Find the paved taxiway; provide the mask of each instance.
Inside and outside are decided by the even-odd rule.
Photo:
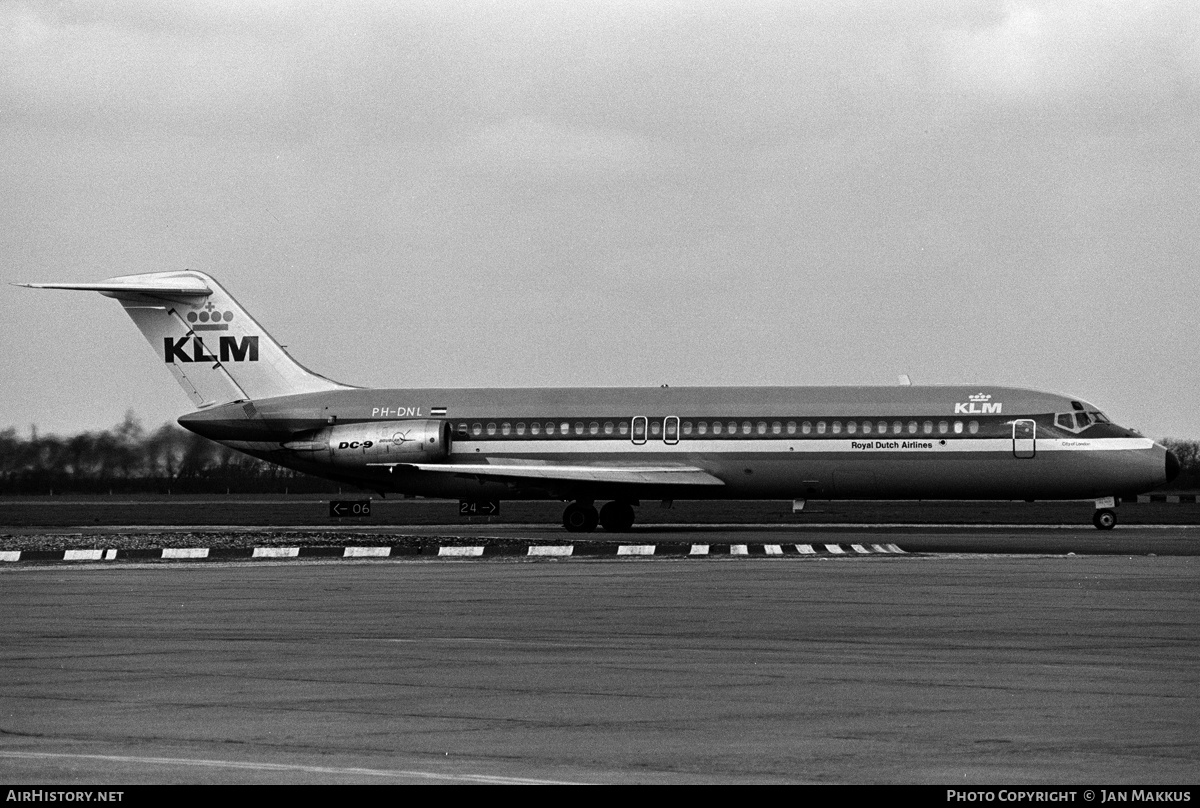
[[[1144,531],[1119,530],[1102,537],[1080,530],[1081,542],[1125,541],[1124,555],[969,555],[509,562],[289,562],[0,566],[0,780],[40,783],[560,781],[583,782],[715,782],[1194,783],[1200,768],[1200,560],[1188,554],[1146,555]],[[906,541],[893,531],[868,531],[876,541]],[[954,546],[969,554],[975,532]]]

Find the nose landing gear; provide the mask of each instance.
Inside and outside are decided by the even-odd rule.
[[[1115,510],[1114,510],[1118,503],[1116,497],[1108,497],[1102,499],[1096,500],[1095,505],[1096,509],[1093,516],[1093,523],[1096,528],[1102,530],[1111,530],[1117,523],[1117,518]]]

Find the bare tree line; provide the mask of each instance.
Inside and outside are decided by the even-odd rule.
[[[337,492],[338,484],[287,469],[248,456],[201,437],[169,422],[148,433],[131,410],[120,424],[111,429],[67,436],[41,435],[32,427],[28,438],[19,437],[15,428],[0,429],[0,494],[117,493]]]
[[[19,437],[15,428],[0,429],[0,494],[111,493],[336,492],[339,485],[246,456],[167,422],[148,433],[131,410],[120,424],[109,430],[80,433],[69,437],[41,436],[34,427],[27,438]],[[1166,438],[1161,441],[1179,458],[1183,473],[1170,487],[1177,490],[1200,488],[1200,441]]]

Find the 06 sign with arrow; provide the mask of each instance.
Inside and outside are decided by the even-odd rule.
[[[365,517],[370,516],[371,510],[371,499],[365,500],[352,500],[330,501],[329,513],[330,517]]]

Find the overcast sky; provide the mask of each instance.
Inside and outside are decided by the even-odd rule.
[[[1200,438],[1197,327],[1200,293],[1200,10],[1198,2],[896,2],[245,2],[6,2],[0,13],[0,281],[91,281],[122,274],[189,268],[210,272],[304,365],[344,382],[372,386],[485,386],[893,384],[902,372],[918,383],[1003,383],[1079,395],[1149,435]],[[114,426],[130,408],[151,428],[191,410],[189,401],[116,302],[88,292],[38,292],[6,285],[0,288],[0,426],[63,433]]]

